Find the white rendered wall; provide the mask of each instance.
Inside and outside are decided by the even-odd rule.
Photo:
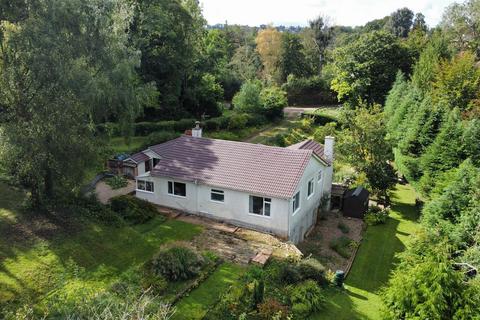
[[[301,242],[306,231],[308,231],[311,226],[316,223],[317,211],[322,195],[332,187],[327,185],[327,181],[332,179],[328,177],[330,168],[326,166],[314,157],[312,157],[309,162],[306,168],[295,193],[300,191],[300,208],[294,214],[293,209],[293,199],[290,199],[289,204],[289,213],[290,217],[289,230],[289,239],[295,243]],[[308,183],[312,178],[314,182],[314,193],[308,198]],[[321,169],[322,173],[322,178],[318,183],[318,173]]]
[[[153,193],[137,190],[136,196],[143,199],[163,206],[170,207],[191,213],[199,214],[230,223],[276,234],[283,237],[288,237],[288,220],[289,204],[288,200],[275,198],[271,198],[271,213],[269,217],[249,213],[249,194],[242,192],[215,187],[206,186],[183,181],[175,180],[159,177],[152,177],[148,175],[145,177],[139,177],[140,180],[153,181],[155,186],[155,192]],[[186,197],[181,197],[168,194],[168,181],[174,181],[186,183]],[[211,189],[224,190],[224,202],[222,203],[211,201]]]

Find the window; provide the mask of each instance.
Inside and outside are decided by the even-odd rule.
[[[157,165],[160,160],[161,159],[155,158],[153,158],[153,168]]]
[[[211,189],[211,200],[214,201],[220,202],[224,202],[224,191],[215,189]]]
[[[146,162],[145,160],[145,172],[147,172],[151,171],[151,160],[147,160]]]
[[[154,183],[150,181],[138,180],[137,181],[137,190],[149,192],[154,192]]]
[[[168,181],[168,194],[174,195],[177,196],[186,197],[186,184],[184,183]]]
[[[301,191],[297,192],[293,198],[292,204],[293,202],[293,213],[294,213],[299,209],[300,205],[300,192]]]
[[[322,173],[321,169],[318,173],[317,182],[320,182],[322,179]]]
[[[313,196],[314,190],[314,181],[312,178],[309,182],[308,180],[308,185],[307,198],[309,198],[312,194]]]
[[[250,196],[249,201],[249,212],[253,214],[263,215],[264,216],[270,216],[271,206],[271,200],[270,198],[266,198],[254,196]]]

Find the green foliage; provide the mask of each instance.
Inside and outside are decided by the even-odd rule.
[[[288,307],[281,304],[280,302],[273,298],[269,298],[262,303],[258,305],[259,314],[261,319],[268,320],[274,319],[279,320],[287,320],[288,312]]]
[[[478,187],[480,183],[480,169],[474,166],[470,160],[465,160],[458,168],[446,173],[437,183],[436,193],[433,194],[433,199],[424,207],[422,221],[425,226],[437,230],[443,235],[449,238],[450,242],[460,247],[468,246],[475,242],[475,232],[479,225],[480,205],[478,194]]]
[[[365,100],[369,102],[383,103],[390,88],[395,79],[396,74],[398,69],[408,71],[410,64],[409,55],[394,36],[388,33],[380,31],[374,31],[374,32],[363,34],[356,40],[342,47],[334,49],[334,67],[336,71],[336,75],[332,82],[332,89],[336,91],[339,100],[346,101],[355,102],[361,99]]]
[[[232,102],[235,108],[243,112],[251,113],[255,113],[259,111],[261,104],[260,93],[262,89],[261,83],[257,81],[246,81],[242,86],[240,90],[234,97]]]
[[[386,196],[386,191],[395,184],[395,177],[394,172],[388,161],[392,160],[393,156],[390,142],[386,137],[386,127],[383,113],[378,105],[370,106],[361,105],[356,109],[351,111],[347,111],[344,116],[345,120],[343,121],[345,128],[339,148],[349,164],[365,175],[373,191],[379,195]]]
[[[337,226],[342,232],[342,233],[346,234],[349,233],[350,229],[345,223],[341,222],[339,222]]]
[[[280,59],[280,70],[281,74],[282,82],[285,82],[290,75],[297,77],[301,77],[307,75],[307,69],[303,47],[300,37],[296,34],[286,32],[282,34],[282,55]]]
[[[337,132],[337,123],[335,122],[329,122],[324,125],[317,128],[316,128],[313,136],[316,141],[323,144],[326,136],[336,136]]]
[[[119,176],[115,176],[105,179],[106,184],[110,186],[113,190],[120,189],[125,187],[128,185],[128,181],[126,178]]]
[[[330,88],[330,83],[323,77],[318,76],[306,77],[299,77],[291,74],[287,76],[287,81],[282,85],[282,89],[286,91],[289,104],[291,105],[318,104],[334,104],[338,102],[334,93]]]
[[[453,108],[458,108],[461,110],[468,110],[473,108],[476,100],[479,98],[480,86],[480,68],[476,67],[476,58],[474,54],[468,52],[464,52],[456,56],[450,61],[446,61],[440,64],[436,72],[435,80],[433,83],[432,98],[434,102],[441,101]]]
[[[385,224],[386,221],[388,217],[389,213],[387,209],[383,209],[377,206],[370,206],[364,218],[365,222],[369,225],[374,225]]]
[[[357,244],[352,240],[349,238],[345,236],[341,236],[335,239],[334,239],[329,243],[329,247],[336,252],[341,256],[345,258],[350,258],[352,249],[352,247]]]
[[[434,33],[432,37],[426,46],[426,48],[421,52],[420,56],[413,69],[412,80],[413,84],[424,93],[429,92],[432,88],[432,84],[436,77],[438,66],[441,60],[448,57],[448,45],[444,37],[441,33]]]
[[[152,270],[154,274],[162,275],[163,276],[170,281],[177,281],[190,279],[198,275],[205,262],[203,257],[190,249],[183,247],[172,247],[172,248],[160,251],[152,260],[150,264]]]
[[[323,306],[325,302],[325,298],[321,291],[320,287],[314,280],[308,280],[293,287],[290,299],[292,304],[292,311],[295,317],[297,317],[300,319],[304,319],[313,313],[319,311]]]
[[[405,7],[397,10],[390,15],[388,26],[391,31],[395,36],[405,38],[407,37],[410,31],[413,24],[413,20],[414,14],[411,10]]]
[[[120,215],[124,220],[131,224],[141,224],[146,222],[156,216],[160,217],[164,220],[163,216],[160,216],[156,207],[152,204],[145,200],[139,199],[134,196],[125,195],[115,197],[110,200],[110,204],[113,211]]]
[[[244,129],[246,126],[248,122],[249,118],[248,114],[242,113],[236,113],[229,117],[228,129],[237,130]]]
[[[326,285],[328,282],[326,276],[326,269],[316,258],[308,257],[310,258],[302,259],[298,264],[298,269],[300,274],[304,280],[312,280],[316,281],[319,285]]]
[[[478,285],[466,283],[461,272],[455,271],[449,258],[448,244],[438,243],[436,248],[429,247],[428,251],[419,253],[408,251],[401,254],[402,262],[399,267],[393,274],[388,287],[382,295],[386,307],[384,316],[389,319],[410,318],[451,319],[473,319],[480,316],[478,308],[480,289]],[[431,242],[431,238],[422,240]]]
[[[67,205],[66,210],[73,212],[78,216],[85,217],[94,221],[111,225],[116,226],[120,226],[124,223],[122,218],[108,206],[104,205],[98,201],[98,199],[94,196],[88,197],[80,196],[72,199]]]
[[[260,99],[262,106],[260,113],[268,119],[274,119],[283,117],[283,108],[287,107],[288,103],[287,101],[286,92],[275,86],[263,88],[260,93]]]
[[[264,298],[265,285],[263,280],[259,280],[254,282],[252,299],[253,305],[256,309],[258,305],[263,302]]]
[[[41,206],[46,199],[50,201],[76,191],[83,180],[86,169],[96,162],[104,141],[95,132],[96,124],[109,117],[117,118],[124,135],[131,134],[132,122],[146,104],[150,106],[156,95],[152,85],[142,83],[136,72],[136,68],[140,60],[135,51],[130,48],[126,34],[117,31],[128,29],[129,12],[124,12],[114,2],[84,1],[62,1],[57,2],[45,1],[37,2],[37,6],[25,6],[26,18],[16,24],[6,23],[2,25],[1,75],[0,79],[2,90],[0,96],[2,108],[3,133],[6,139],[5,164],[11,164],[9,171],[25,186],[30,189],[34,206]]]

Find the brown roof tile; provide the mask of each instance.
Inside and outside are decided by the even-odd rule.
[[[149,148],[163,157],[151,172],[152,176],[160,176],[174,178],[186,181],[194,181],[213,186],[267,196],[279,198],[288,198],[292,197],[297,185],[312,154],[312,150],[293,149],[267,146],[258,144],[184,136]]]
[[[313,140],[309,139],[293,145],[289,146],[288,148],[292,149],[311,150],[315,153],[315,155],[321,159],[326,163],[329,164],[329,162],[326,158],[324,154],[324,146],[317,142]]]

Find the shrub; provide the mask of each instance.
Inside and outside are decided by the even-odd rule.
[[[262,109],[261,111],[263,115],[269,119],[279,118],[283,117],[283,109],[288,106],[288,104],[286,96],[286,92],[281,89],[277,87],[273,86],[274,87],[268,87],[261,90],[260,96],[260,100],[262,105]]]
[[[296,265],[290,262],[285,262],[280,264],[279,272],[278,274],[278,278],[281,283],[288,284],[294,284],[302,280],[302,276],[299,270]]]
[[[151,146],[165,142],[176,138],[180,136],[180,134],[172,131],[158,131],[160,132],[156,132],[149,134],[144,143],[141,149],[145,149]]]
[[[242,112],[253,113],[257,113],[261,108],[261,104],[260,93],[262,89],[262,85],[261,85],[260,81],[246,81],[242,86],[240,90],[233,98],[232,103],[236,109]]]
[[[331,241],[329,245],[331,249],[338,253],[341,256],[345,258],[349,258],[351,255],[351,248],[355,242],[349,238],[344,236],[342,236],[338,238]]]
[[[105,179],[106,184],[110,186],[113,190],[120,189],[125,187],[128,185],[128,181],[126,178],[119,176],[115,176]]]
[[[173,126],[174,131],[183,133],[185,130],[192,129],[194,126],[196,120],[194,119],[181,119],[177,121],[174,121]]]
[[[95,195],[90,197],[81,197],[75,198],[69,206],[69,210],[73,212],[77,215],[87,217],[103,223],[107,223],[111,225],[116,225],[118,226],[124,223],[122,219],[109,207],[99,202]]]
[[[229,119],[229,123],[228,128],[232,130],[238,130],[243,129],[246,127],[248,120],[249,116],[247,114],[243,113],[234,113]]]
[[[349,233],[350,229],[345,223],[341,222],[339,222],[337,226],[342,232],[343,233],[345,234]]]
[[[305,319],[314,312],[316,312],[320,310],[325,302],[325,298],[322,293],[321,289],[315,281],[311,280],[307,280],[293,288],[291,295],[292,310],[295,318],[301,319]]]
[[[152,270],[154,274],[160,275],[164,276],[167,280],[174,281],[191,279],[200,273],[201,269],[205,262],[202,256],[187,248],[183,247],[174,247],[160,252],[152,259],[151,264]]]
[[[258,305],[258,309],[261,319],[268,320],[275,319],[282,320],[286,320],[288,315],[288,307],[283,305],[278,301],[276,299],[270,298]]]
[[[300,261],[298,265],[298,269],[303,279],[308,279],[313,280],[322,285],[327,283],[326,276],[326,269],[317,259],[313,258],[308,258]]]
[[[159,215],[156,207],[152,204],[144,200],[139,199],[133,196],[127,195],[123,195],[121,196],[115,197],[110,200],[110,203],[112,210],[119,214],[124,220],[132,224],[139,224],[144,223],[149,220],[156,216],[161,217],[164,216]]]
[[[381,209],[380,207],[376,206],[371,206],[367,212],[364,218],[365,222],[369,225],[373,225],[384,224],[388,218],[388,214],[389,214],[387,209]]]
[[[252,296],[252,300],[254,307],[263,302],[264,296],[264,294],[265,288],[263,279],[258,281],[254,281],[254,284]]]

